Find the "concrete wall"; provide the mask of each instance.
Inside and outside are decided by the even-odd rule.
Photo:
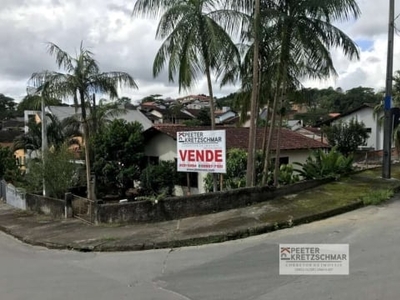
[[[268,187],[245,188],[222,192],[195,195],[183,197],[168,198],[155,203],[148,201],[143,201],[113,204],[101,204],[97,206],[95,214],[97,223],[124,223],[147,222],[157,222],[213,213],[247,206],[256,203],[264,202],[278,197],[299,192],[319,185],[327,182],[331,180],[314,180],[310,181],[302,182],[276,189]]]
[[[31,194],[26,194],[26,209],[33,212],[37,213],[51,216],[55,218],[65,218],[65,202],[64,200],[47,197]]]
[[[6,203],[16,208],[23,209],[21,210],[26,210],[26,201],[25,197],[26,195],[24,190],[22,189],[17,188],[11,184],[7,184],[6,187],[6,198],[5,196]]]
[[[337,124],[341,121],[347,123],[353,118],[360,122],[362,121],[365,124],[366,128],[371,128],[371,132],[369,138],[368,138],[366,147],[372,148],[376,150],[380,150],[383,149],[383,126],[379,126],[379,116],[374,116],[373,112],[373,108],[366,107],[357,111],[353,113],[340,118],[336,121],[333,122],[333,124]]]

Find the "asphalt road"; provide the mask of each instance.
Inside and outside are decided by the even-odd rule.
[[[125,299],[142,300],[220,299],[227,300],[246,299],[259,300],[263,299],[280,300],[296,299],[319,300],[331,299],[394,300],[400,299],[400,218],[400,198],[398,195],[395,200],[383,206],[365,208],[330,219],[247,239],[220,244],[170,250],[115,253],[79,253],[68,251],[56,251],[25,245],[4,234],[0,234],[0,300],[68,300],[72,299],[119,300]],[[350,276],[278,276],[278,243],[350,243]]]

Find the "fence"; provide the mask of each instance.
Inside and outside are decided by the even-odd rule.
[[[94,201],[86,198],[71,194],[71,203],[73,215],[76,218],[91,224],[94,223],[94,205]]]
[[[11,184],[7,184],[3,179],[0,184],[1,188],[0,190],[1,194],[1,198],[8,204],[14,207],[24,210],[26,210],[26,193],[24,189],[18,188]]]

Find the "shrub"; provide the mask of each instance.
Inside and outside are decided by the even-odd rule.
[[[305,163],[294,163],[302,168],[295,170],[305,179],[316,179],[328,177],[337,177],[348,174],[353,170],[353,160],[352,156],[347,157],[342,154],[334,147],[327,153],[320,149],[313,151],[311,155],[307,159]]]
[[[144,195],[154,196],[162,194],[166,196],[171,196],[174,192],[174,187],[177,181],[177,176],[176,165],[174,161],[162,161],[156,165],[151,164],[144,169],[140,177],[140,184],[142,191]]]
[[[295,183],[299,181],[300,181],[300,175],[298,174],[296,174],[296,172],[294,169],[292,164],[287,164],[289,165],[281,165],[279,175],[278,181],[280,185],[287,185]]]
[[[49,150],[45,152],[45,163],[40,159],[36,158],[28,162],[28,171],[25,176],[25,187],[28,192],[37,192],[42,190],[43,184],[43,177],[44,179],[48,196],[58,198],[63,198],[68,189],[79,184],[79,166],[73,163],[74,155],[69,151],[67,146],[65,145],[57,150]]]

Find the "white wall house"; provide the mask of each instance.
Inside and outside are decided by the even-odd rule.
[[[207,130],[210,128],[196,127],[190,127],[179,125],[156,125],[144,132],[145,140],[145,154],[151,162],[166,161],[173,161],[177,159],[177,150],[176,133],[179,131],[190,131]],[[282,138],[280,158],[281,162],[285,164],[290,164],[294,162],[304,163],[310,154],[310,150],[315,149],[327,149],[328,145],[314,139],[309,138],[287,129],[282,129]],[[227,150],[236,148],[241,149],[247,149],[249,128],[226,127],[218,129],[226,129],[226,146]],[[190,173],[190,194],[206,193],[204,181],[208,173],[202,172],[197,173]],[[188,192],[185,179],[181,186],[175,186],[175,195],[183,195]],[[264,129],[257,131],[257,149],[261,149]],[[276,144],[271,148],[273,153]]]
[[[354,119],[359,122],[363,122],[368,130],[369,134],[369,138],[367,139],[366,144],[362,147],[370,148],[374,150],[383,150],[383,127],[380,123],[380,119],[381,115],[377,116],[374,115],[374,109],[372,105],[364,104],[358,108],[331,119],[331,124],[335,125],[341,123],[347,123]]]

